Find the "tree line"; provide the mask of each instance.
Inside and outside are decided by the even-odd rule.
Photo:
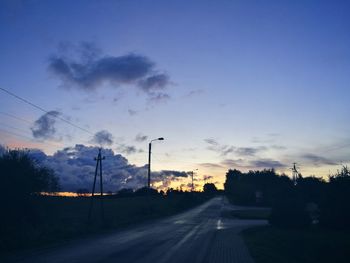
[[[226,180],[224,186],[226,195],[234,204],[243,205],[267,206],[272,208],[269,220],[271,224],[286,227],[306,227],[315,224],[325,227],[343,229],[350,229],[350,171],[345,165],[341,169],[334,174],[329,176],[329,180],[325,180],[314,176],[304,177],[300,174],[294,183],[286,174],[277,174],[274,169],[267,169],[259,171],[250,171],[245,173],[235,169],[230,169],[226,174]]]

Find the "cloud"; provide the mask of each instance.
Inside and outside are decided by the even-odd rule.
[[[317,166],[326,165],[337,165],[339,164],[329,159],[318,155],[312,154],[305,154],[301,156],[303,159]]]
[[[139,142],[143,142],[147,140],[148,138],[149,137],[140,133],[136,135],[135,140],[135,141]]]
[[[184,97],[193,97],[198,96],[204,93],[204,90],[202,89],[195,89],[197,90],[192,90],[187,93]]]
[[[158,90],[162,90],[168,86],[170,82],[169,77],[167,74],[161,73],[163,74],[156,74],[148,77],[139,81],[139,85],[145,92],[150,93],[151,93]]]
[[[220,163],[223,165],[228,168],[247,169],[254,169],[275,168],[284,168],[288,166],[284,164],[279,161],[266,158],[261,158],[263,159],[246,160],[242,159],[226,159]]]
[[[131,116],[133,116],[137,114],[137,111],[130,109],[128,109],[128,114]]]
[[[266,149],[267,148],[262,146],[257,148],[249,147],[239,147],[235,149],[235,151],[238,155],[243,156],[253,156],[258,152]]]
[[[109,132],[106,130],[102,130],[98,132],[96,132],[91,141],[100,145],[107,145],[109,146],[113,144],[113,135]]]
[[[80,188],[84,188],[91,189],[94,176],[96,162],[94,159],[98,153],[99,147],[87,146],[78,144],[72,147],[69,147],[59,150],[50,156],[39,150],[32,149],[29,153],[31,157],[36,159],[41,164],[47,166],[53,169],[59,178],[61,186],[63,191],[75,191]],[[105,191],[116,191],[123,188],[131,188],[136,189],[147,185],[147,165],[139,166],[130,164],[126,158],[120,154],[116,154],[110,149],[102,149],[102,155],[106,157],[103,161],[103,181]],[[161,171],[152,171],[152,183],[161,183],[165,185],[184,177],[187,177],[187,173],[182,171],[166,170]]]
[[[204,182],[205,181],[212,179],[213,179],[213,176],[208,175],[204,175],[203,178]]]
[[[164,93],[155,93],[151,94],[151,95],[149,99],[149,102],[154,103],[160,103],[168,101],[170,98],[170,96],[168,94]]]
[[[141,149],[137,149],[135,146],[123,144],[118,144],[118,146],[117,150],[122,153],[124,153],[128,155],[137,153],[138,152],[143,152],[143,150]]]
[[[175,177],[188,177],[188,172],[183,171],[167,170],[162,170],[158,172],[152,172],[152,174],[160,177],[170,177],[168,176]]]
[[[250,165],[255,168],[259,169],[264,168],[282,168],[286,167],[286,165],[278,161],[270,159],[258,159],[260,160],[256,160],[250,161]]]
[[[267,148],[263,146],[257,147],[237,147],[229,145],[221,144],[219,142],[212,138],[208,138],[203,140],[209,145],[207,149],[218,153],[222,156],[225,156],[232,153],[237,155],[240,156],[254,156],[259,152],[267,149]]]
[[[199,165],[206,168],[223,168],[223,166],[219,164],[213,163],[200,163]]]
[[[52,139],[56,133],[55,122],[56,124],[57,119],[61,114],[60,112],[56,111],[49,111],[43,115],[38,119],[35,121],[33,126],[31,129],[33,137],[39,139]]]
[[[96,90],[106,84],[117,86],[128,84],[135,86],[150,96],[152,100],[161,98],[164,99],[167,94],[163,92],[170,84],[170,78],[168,74],[160,73],[156,69],[156,64],[149,58],[143,55],[132,53],[120,56],[100,55],[103,53],[92,43],[85,42],[79,46],[67,45],[65,49],[61,49],[61,53],[53,55],[49,60],[48,69],[57,77],[61,80],[63,85],[69,87],[76,87],[86,91]],[[74,53],[71,55],[68,53]]]
[[[224,160],[220,163],[226,167],[237,167],[242,166],[242,165],[244,161],[245,160],[239,159],[235,159],[237,160],[231,159],[226,159]]]

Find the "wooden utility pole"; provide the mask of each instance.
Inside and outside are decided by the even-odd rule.
[[[106,159],[105,158],[104,155],[102,158],[101,151],[101,147],[99,150],[98,156],[93,159],[96,160],[96,165],[94,179],[91,197],[90,202],[89,213],[88,218],[90,222],[91,218],[91,217],[95,192],[96,181],[98,173],[99,171],[100,183],[100,198],[101,210],[100,208],[101,215],[101,219],[104,219],[104,215],[103,196],[103,187],[102,168],[102,160]]]

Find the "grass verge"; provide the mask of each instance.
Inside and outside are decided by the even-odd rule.
[[[270,209],[248,209],[246,210],[234,210],[229,212],[229,216],[234,217],[240,219],[265,219],[267,220],[269,218],[271,211]]]
[[[169,197],[155,196],[147,196],[116,198],[103,198],[104,216],[103,221],[100,216],[100,201],[97,197],[94,201],[91,221],[88,220],[88,214],[90,202],[90,198],[86,197],[59,197],[41,196],[33,200],[35,209],[32,214],[31,220],[20,219],[15,223],[10,220],[6,220],[7,224],[0,227],[0,256],[8,254],[21,249],[40,247],[63,242],[71,239],[85,237],[94,234],[102,233],[118,229],[127,227],[134,224],[143,222],[166,216],[172,215],[201,204],[211,197],[199,193],[196,195],[181,195]],[[21,220],[21,224],[16,223]]]
[[[246,244],[256,263],[314,263],[333,262],[342,263],[349,262],[350,256],[350,243],[349,232],[345,232],[329,230],[319,228],[297,229],[285,229],[269,226],[246,229],[242,234]]]

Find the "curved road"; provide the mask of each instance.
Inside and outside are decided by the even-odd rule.
[[[150,223],[140,225],[131,229],[87,239],[75,241],[65,246],[38,251],[12,258],[11,262],[33,262],[37,263],[46,262],[52,263],[97,262],[134,262],[141,262],[145,263],[152,262],[192,262],[241,262],[252,263],[253,261],[238,233],[244,228],[267,223],[263,220],[245,220],[231,219],[222,217],[222,211],[236,209],[230,205],[224,197],[216,197],[193,209],[180,214]]]

